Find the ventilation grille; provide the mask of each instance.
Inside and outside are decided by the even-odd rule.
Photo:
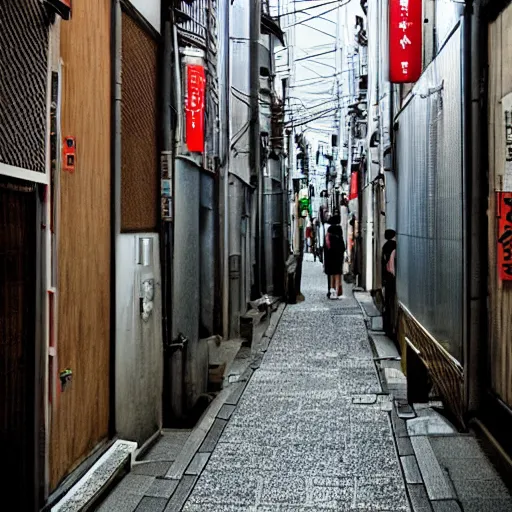
[[[157,147],[157,44],[149,35],[144,32],[128,14],[123,13],[122,22],[122,92],[121,133],[122,143],[121,206],[121,227],[123,231],[137,231],[152,230],[156,228],[158,209],[158,170],[159,158]]]
[[[10,165],[42,173],[45,173],[45,147],[48,64],[49,20],[45,9],[40,2],[32,0],[3,0],[0,10],[0,32],[2,40],[0,47],[0,67],[1,71],[0,100],[0,162]]]

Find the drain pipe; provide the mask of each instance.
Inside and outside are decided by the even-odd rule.
[[[250,18],[251,22],[250,31],[250,73],[251,95],[251,165],[256,175],[257,181],[257,199],[258,203],[257,216],[257,253],[256,278],[256,289],[261,296],[263,280],[262,276],[264,260],[263,257],[263,242],[264,238],[263,225],[263,181],[262,170],[260,164],[260,131],[259,108],[260,73],[259,52],[259,47],[261,20],[261,0],[250,0]]]
[[[464,358],[466,365],[464,388],[465,396],[465,403],[468,415],[473,416],[480,408],[483,391],[482,387],[484,370],[480,354],[484,353],[485,347],[483,340],[487,340],[486,305],[486,245],[480,242],[487,239],[486,211],[487,187],[482,162],[482,142],[486,136],[481,127],[487,125],[481,115],[481,80],[483,69],[481,65],[483,52],[482,48],[480,14],[481,0],[474,0],[467,3],[466,9],[464,43],[464,115],[467,121],[465,128],[465,158],[464,179],[465,193],[464,208],[465,236],[466,244],[465,251],[466,259],[464,280],[465,286],[464,292],[465,312]]]
[[[162,10],[163,18],[163,61],[162,84],[162,102],[163,106],[162,121],[162,151],[167,152],[171,152],[173,148],[172,129],[173,117],[171,113],[173,107],[172,102],[172,96],[173,32],[171,20],[169,18],[172,12],[165,3]],[[172,290],[171,292],[172,258],[172,222],[162,222],[161,227],[161,234],[163,241],[161,251],[163,266],[162,270],[163,286],[162,300],[163,304],[162,312],[162,316],[164,339],[164,344],[169,343],[171,338],[170,313],[172,309],[171,302]]]
[[[230,54],[230,0],[219,0],[219,24],[220,30],[218,45],[218,52],[219,76],[218,74],[220,111],[219,122],[220,174],[221,186],[220,190],[221,230],[222,234],[221,241],[222,297],[222,330],[224,339],[228,339],[229,335],[229,231],[230,227],[229,218],[229,143],[231,139],[231,131],[229,119],[230,113]]]

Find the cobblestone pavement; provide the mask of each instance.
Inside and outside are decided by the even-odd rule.
[[[326,299],[326,280],[320,264],[307,261],[303,269],[302,290],[306,298],[305,302],[287,307],[260,368],[255,372],[211,456],[183,508],[185,512],[264,511],[274,512],[289,511],[408,511],[409,507],[384,398],[376,401],[362,395],[380,393],[380,387],[360,308],[349,292],[345,300],[333,301]]]

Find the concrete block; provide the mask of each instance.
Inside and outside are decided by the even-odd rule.
[[[145,494],[147,496],[158,498],[170,498],[173,493],[178,485],[178,481],[161,478],[157,478],[152,484]]]
[[[178,485],[173,495],[169,501],[166,507],[164,512],[180,512],[182,509],[197,481],[198,477],[185,475],[181,480]]]
[[[432,505],[434,512],[463,512],[458,502],[454,500],[447,500],[445,501],[432,501]]]
[[[185,473],[187,475],[196,475],[196,476],[200,475],[207,463],[210,457],[210,453],[197,453],[194,457],[187,469]]]
[[[428,495],[431,500],[448,500],[456,498],[452,487],[448,481],[436,457],[427,437],[422,436],[410,437],[416,457]]]
[[[164,476],[169,469],[172,463],[171,461],[141,461],[132,466],[132,473],[134,474],[152,476],[157,477]]]
[[[374,333],[370,333],[370,338],[372,342],[378,357],[380,358],[391,357],[399,357],[399,353],[394,343],[391,339],[384,335]]]
[[[462,500],[462,504],[465,512],[508,512],[512,511],[512,498],[492,499],[476,498],[474,499],[466,499]]]
[[[217,416],[217,418],[225,420],[229,420],[232,414],[236,408],[236,406],[226,404],[224,405],[223,405]]]
[[[407,485],[408,484],[422,484],[422,479],[417,462],[415,456],[411,455],[409,456],[404,456],[400,457]]]
[[[451,435],[449,436],[440,436],[432,437],[430,441],[435,453],[440,459],[444,458],[448,459],[459,458],[485,458],[484,453],[476,439],[468,435]]]
[[[410,436],[445,435],[455,434],[458,432],[455,428],[448,420],[432,409],[426,409],[418,412],[418,417],[407,421],[407,428]]]
[[[130,461],[137,447],[136,443],[132,442],[119,440],[114,443],[95,463],[78,483],[73,486],[70,490],[51,510],[53,512],[72,512],[81,510],[91,502],[97,499],[106,488],[112,480]]]
[[[163,512],[165,508],[167,503],[167,499],[163,498],[148,497],[144,497],[139,504],[135,510],[135,512]]]
[[[414,451],[409,437],[398,437],[396,438],[398,450],[399,455],[402,456],[414,455]]]
[[[96,512],[134,512],[144,495],[131,494],[123,492],[117,492],[115,491],[109,495],[106,500],[102,502],[96,510]]]
[[[228,421],[217,418],[214,422],[199,450],[201,452],[212,452],[214,449]]]
[[[409,485],[407,486],[412,507],[412,512],[432,512],[431,504],[429,499],[424,485],[420,484],[421,485]]]

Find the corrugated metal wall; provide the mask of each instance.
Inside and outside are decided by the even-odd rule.
[[[397,141],[398,183],[398,220],[397,285],[399,299],[415,317],[446,350],[460,362],[462,357],[463,257],[462,230],[463,226],[462,149],[461,34],[460,25],[438,56],[427,69],[413,90],[413,98],[400,115]]]

